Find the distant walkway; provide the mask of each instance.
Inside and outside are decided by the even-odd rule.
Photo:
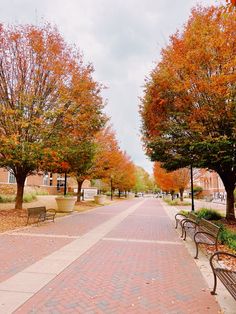
[[[209,293],[210,290],[194,260],[173,227],[173,223],[158,199],[135,199],[117,203],[113,205],[101,207],[90,211],[57,219],[55,223],[48,223],[42,224],[38,227],[29,227],[0,236],[0,313],[35,313],[44,313],[59,314],[70,313],[93,314],[105,313],[110,314],[136,313],[165,314],[182,314],[189,313],[203,314],[208,313],[212,314],[221,313],[220,308],[214,296]]]

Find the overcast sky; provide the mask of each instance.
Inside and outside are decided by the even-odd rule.
[[[103,93],[108,102],[105,111],[110,117],[113,128],[116,132],[121,149],[126,151],[131,157],[135,164],[141,166],[150,173],[152,173],[152,165],[142,150],[142,144],[140,140],[140,120],[138,112],[139,104],[139,98],[142,94],[144,80],[159,59],[160,51],[168,42],[169,36],[182,27],[187,20],[192,7],[199,3],[206,6],[220,2],[215,0],[94,0],[0,0],[0,22],[10,24],[41,24],[46,21],[56,24],[66,41],[77,45],[83,53],[85,62],[92,62],[95,68],[94,78],[108,87]]]

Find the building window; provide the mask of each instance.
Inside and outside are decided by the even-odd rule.
[[[8,183],[16,183],[16,179],[14,174],[12,173],[14,172],[9,171]]]
[[[49,185],[49,176],[47,172],[45,172],[43,178],[43,185]]]
[[[63,189],[65,182],[65,178],[61,175],[59,174],[57,178],[57,188],[58,192],[62,187]]]

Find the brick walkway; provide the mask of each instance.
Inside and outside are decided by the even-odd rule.
[[[200,314],[208,313],[212,314],[221,313],[219,306],[214,297],[209,294],[210,290],[203,278],[199,269],[176,232],[169,217],[157,199],[137,199],[113,204],[115,205],[101,207],[91,211],[56,220],[55,224],[49,223],[36,227],[24,229],[12,234],[0,236],[0,245],[4,245],[11,257],[4,258],[2,282],[0,286],[0,313],[38,313],[49,313],[53,314],[70,313],[93,314],[105,313],[110,314],[130,313],[177,314],[193,313]],[[3,248],[0,252],[2,261]],[[16,249],[8,248],[15,245]]]

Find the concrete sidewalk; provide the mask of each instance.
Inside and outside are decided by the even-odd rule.
[[[48,223],[35,227],[26,228],[0,236],[0,281],[0,313],[50,313],[54,314],[65,313],[80,313],[84,314],[101,313],[153,313],[157,314],[212,313],[223,313],[215,297],[210,294],[210,290],[196,263],[178,234],[173,227],[173,222],[160,201],[156,199],[135,199],[108,206],[100,207],[90,211],[58,219],[55,223]]]

